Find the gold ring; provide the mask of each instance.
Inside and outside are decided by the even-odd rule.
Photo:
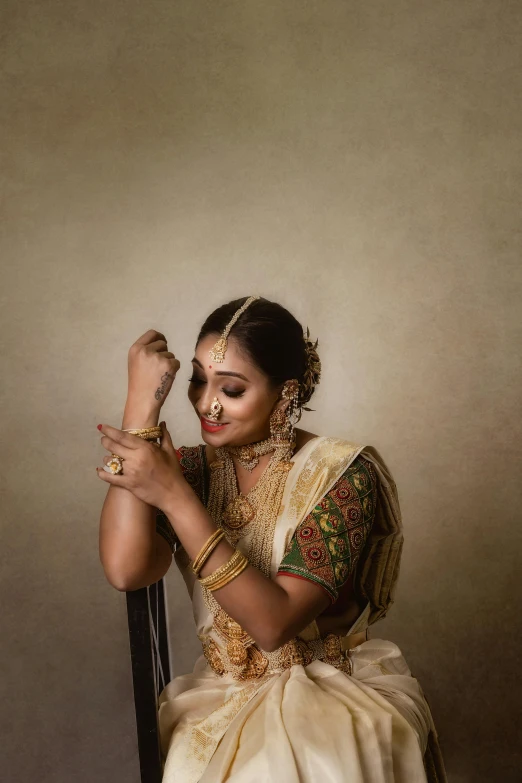
[[[111,454],[112,458],[106,466],[104,466],[104,470],[113,474],[114,475],[119,474],[123,472],[123,458],[115,454]]]

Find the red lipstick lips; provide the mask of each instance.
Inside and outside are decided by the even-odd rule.
[[[226,427],[228,423],[217,425],[213,425],[204,418],[202,416],[200,420],[201,422],[201,426],[204,431],[211,433],[220,431]]]

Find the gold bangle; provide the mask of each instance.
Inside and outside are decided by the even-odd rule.
[[[142,433],[144,434],[136,433],[129,433],[135,435],[140,438],[145,440],[154,441],[157,439],[162,437],[162,433],[153,434],[155,433]]]
[[[199,577],[200,581],[202,585],[211,589],[217,584],[221,582],[223,578],[233,572],[238,564],[245,562],[248,564],[248,560],[240,550],[236,548],[234,552],[231,556],[228,561],[211,574],[205,577]]]
[[[161,427],[156,425],[152,427],[146,428],[135,428],[125,429],[122,431],[138,435],[152,434],[159,435],[162,431]]]
[[[206,561],[217,545],[225,535],[224,530],[219,528],[212,533],[203,546],[200,551],[194,559],[192,566],[193,571],[197,576]]]
[[[244,556],[240,550],[236,548],[228,560],[212,573],[205,577],[199,577],[200,581],[203,586],[211,586],[215,583],[219,582],[224,575],[226,574],[240,562]]]
[[[161,446],[162,436],[162,432],[161,427],[157,427],[146,428],[138,429],[126,429],[122,431],[127,432],[136,435],[142,439],[146,440],[159,448]]]
[[[207,586],[207,589],[213,592],[223,587],[234,579],[249,565],[248,560],[245,560],[237,565],[232,569],[218,581],[214,582],[210,585]]]
[[[250,563],[246,557],[243,562],[236,566],[236,568],[219,582],[219,583],[207,588],[213,592],[221,588],[230,582],[242,573]]]
[[[223,530],[219,528],[211,534],[191,564],[194,572],[198,575],[201,569],[208,558],[219,542],[225,535]]]

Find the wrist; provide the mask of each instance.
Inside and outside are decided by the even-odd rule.
[[[172,524],[175,525],[190,517],[192,511],[199,509],[205,509],[199,498],[195,492],[184,478],[182,481],[176,482],[176,484],[165,499],[162,509]]]
[[[157,426],[159,422],[160,412],[160,408],[149,408],[142,406],[126,403],[123,416],[122,425],[121,429],[142,428]]]

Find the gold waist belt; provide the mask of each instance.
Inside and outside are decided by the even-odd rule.
[[[362,631],[348,636],[341,636],[330,633],[319,639],[306,641],[297,636],[273,652],[262,651],[255,643],[246,646],[237,639],[224,639],[223,644],[219,644],[210,636],[199,636],[205,657],[215,673],[221,676],[231,674],[237,681],[261,677],[267,674],[279,673],[297,664],[305,666],[315,660],[321,660],[348,674],[352,671],[349,651],[366,640],[366,632]]]

